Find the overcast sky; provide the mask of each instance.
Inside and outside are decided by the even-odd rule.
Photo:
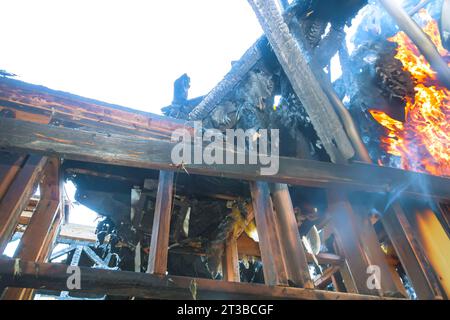
[[[191,76],[191,98],[206,93],[229,71],[232,60],[238,60],[243,53],[262,33],[256,18],[246,0],[72,0],[0,0],[0,27],[1,33],[0,68],[18,74],[22,80],[96,99],[138,109],[159,113],[160,108],[171,103],[173,81],[185,72]]]

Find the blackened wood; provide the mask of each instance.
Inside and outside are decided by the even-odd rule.
[[[270,188],[273,202],[276,214],[277,222],[279,228],[281,247],[284,252],[285,262],[289,280],[301,287],[310,288],[314,286],[311,280],[307,259],[300,236],[292,202],[289,191],[288,186],[284,184],[271,184]]]
[[[145,112],[86,98],[8,78],[0,78],[0,109],[7,109],[13,111],[17,119],[46,124],[51,123],[58,126],[71,125],[86,128],[92,127],[101,128],[104,132],[108,132],[117,130],[126,131],[137,136],[148,136],[159,139],[170,140],[171,134],[175,129],[182,127],[190,127],[185,122]]]
[[[253,207],[256,223],[259,240],[265,283],[268,285],[288,284],[288,275],[286,271],[286,266],[284,262],[284,256],[280,241],[280,237],[277,219],[276,215],[273,209],[273,205],[268,184],[264,182],[251,182],[250,184]]]
[[[177,171],[180,169],[172,164],[171,153],[174,145],[160,140],[143,140],[121,134],[107,134],[100,131],[92,132],[51,126],[10,119],[0,119],[0,149],[16,150],[51,155],[56,155],[67,159],[152,169]],[[279,172],[272,176],[260,176],[260,165],[248,165],[244,166],[230,165],[196,165],[184,164],[185,169],[192,174],[224,177],[247,180],[259,180],[296,185],[331,188],[341,188],[374,192],[388,192],[402,188],[403,193],[415,196],[420,195],[427,195],[442,199],[450,199],[450,179],[374,165],[355,163],[348,165],[341,165],[309,160],[279,157]]]
[[[117,296],[131,296],[152,299],[192,299],[191,287],[195,284],[198,299],[286,299],[309,300],[379,300],[375,297],[298,288],[272,287],[257,284],[239,283],[190,278],[184,277],[154,275],[141,273],[95,269],[80,267],[81,275],[81,289],[71,291],[81,293],[96,293]],[[72,275],[67,273],[67,265],[58,264],[36,263],[0,258],[0,276],[6,285],[13,287],[26,287],[59,291],[67,291],[67,279]]]
[[[42,175],[47,159],[48,158],[35,155],[29,157],[23,167],[17,175],[0,203],[0,252],[3,252],[7,244],[13,233],[22,212],[26,206],[34,191]]]
[[[382,217],[382,221],[384,228],[390,239],[399,258],[401,263],[407,274],[419,299],[429,300],[438,297],[442,297],[442,293],[439,287],[438,281],[428,261],[419,244],[416,236],[410,224],[402,207],[398,203],[394,203],[392,207],[385,212]]]
[[[213,88],[211,92],[207,95],[197,107],[193,109],[189,116],[189,120],[203,120],[214,108],[219,103],[245,78],[248,73],[262,57],[260,49],[261,44],[268,41],[263,37],[248,49],[238,62],[234,64],[231,70],[217,86]]]
[[[264,31],[277,57],[295,92],[311,119],[312,124],[330,157],[333,162],[342,162],[351,158],[356,154],[333,107],[325,94],[302,53],[299,46],[290,32],[288,27],[273,0],[248,0],[257,16]]]
[[[173,183],[174,173],[167,171],[160,171],[159,183],[156,200],[154,217],[151,240],[149,258],[147,272],[154,274],[166,274],[167,270],[167,263],[171,216],[172,212],[173,190]]]

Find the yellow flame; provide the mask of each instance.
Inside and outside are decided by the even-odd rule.
[[[441,284],[448,297],[450,297],[450,240],[442,226],[433,211],[429,210],[424,211],[416,214],[416,217],[420,239],[426,254],[430,262],[437,274]]]
[[[394,42],[398,44],[396,59],[402,62],[404,69],[410,72],[415,82],[415,97],[406,97],[405,116],[405,121],[401,122],[393,119],[383,112],[375,110],[370,110],[372,115],[386,130],[386,136],[382,137],[382,147],[390,154],[400,157],[402,168],[408,170],[427,172],[435,175],[450,176],[450,91],[439,83],[436,74],[426,60],[405,33],[400,32],[388,41]],[[450,53],[443,47],[439,33],[438,24],[426,12],[421,10],[421,19],[428,22],[424,28],[425,33],[429,36],[445,60],[450,62]]]

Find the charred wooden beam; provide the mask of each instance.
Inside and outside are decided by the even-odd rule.
[[[195,284],[197,299],[286,299],[309,300],[379,300],[377,297],[298,288],[272,287],[262,285],[219,281],[173,276],[165,276],[131,272],[94,269],[80,267],[81,275],[81,289],[71,291],[81,293],[96,293],[114,296],[131,296],[152,299],[193,299],[191,291]],[[67,273],[67,265],[57,264],[37,263],[1,258],[0,263],[0,277],[5,284],[10,287],[23,287],[61,291],[67,290],[67,280],[72,275]]]
[[[383,214],[382,219],[383,226],[391,241],[403,267],[407,274],[419,299],[429,300],[431,299],[442,298],[442,293],[435,275],[427,259],[422,251],[416,236],[401,206],[396,203]]]
[[[218,104],[246,77],[248,73],[257,63],[262,57],[260,46],[261,46],[268,41],[263,37],[262,37],[246,51],[239,61],[233,65],[231,70],[217,86],[213,88],[211,92],[207,95],[197,107],[193,109],[189,115],[189,120],[203,120],[214,108]]]
[[[296,41],[290,32],[288,27],[273,0],[248,0],[257,16],[264,31],[277,57],[295,92],[311,119],[313,125],[328,154],[333,162],[343,162],[353,157],[355,152],[344,130],[337,114],[313,73]]]
[[[84,130],[99,129],[105,132],[122,132],[126,134],[138,136],[142,138],[170,140],[172,132],[178,128],[183,127],[189,128],[189,124],[175,119],[166,118],[162,116],[90,99],[59,91],[54,90],[8,78],[0,77],[0,111],[8,109],[14,118],[33,122],[78,128],[83,128]]]
[[[0,252],[3,252],[16,227],[22,212],[26,206],[34,191],[43,173],[43,171],[48,158],[34,155],[29,157],[26,161],[24,165],[17,174],[14,180],[9,187],[7,192],[2,199],[0,203]]]
[[[285,262],[285,256],[282,250],[277,218],[273,209],[273,205],[268,184],[264,182],[251,182],[250,185],[254,212],[260,244],[261,257],[263,265],[264,278],[266,285],[278,285],[282,284],[287,285],[289,280]]]
[[[372,162],[367,149],[361,138],[359,131],[350,113],[341,100],[335,91],[328,76],[322,69],[329,64],[332,57],[339,49],[345,41],[346,33],[341,29],[332,28],[329,33],[316,49],[311,49],[309,44],[299,23],[290,23],[291,31],[303,53],[307,58],[312,71],[317,79],[322,89],[339,116],[345,130],[356,152],[357,160],[372,164]]]
[[[445,86],[450,89],[450,68],[444,60],[431,40],[419,26],[401,6],[398,2],[389,0],[379,0],[387,12],[388,12],[398,25],[401,30],[403,30],[414,43],[436,72],[438,76]]]
[[[284,253],[286,264],[286,269],[288,274],[288,278],[294,283],[301,287],[310,288],[314,286],[311,280],[309,270],[307,259],[300,236],[292,202],[289,191],[288,186],[284,184],[272,184],[270,187],[277,220],[277,224],[279,228],[281,247]]]
[[[171,155],[173,144],[158,140],[143,140],[117,133],[111,134],[105,133],[100,130],[93,132],[52,126],[27,122],[13,119],[0,119],[0,149],[14,150],[58,156],[67,159],[150,169],[177,171],[181,169],[172,164]],[[350,165],[342,165],[308,160],[279,157],[279,172],[271,176],[260,176],[261,166],[257,165],[238,166],[234,165],[206,165],[184,164],[185,169],[191,174],[225,177],[252,181],[259,180],[296,185],[331,188],[342,188],[372,192],[396,192],[401,189],[403,193],[416,196],[426,195],[443,199],[450,199],[450,179],[373,165],[355,163]]]
[[[153,274],[166,274],[167,270],[167,263],[170,228],[170,223],[172,211],[173,191],[173,183],[174,173],[169,171],[160,171],[159,182],[156,200],[154,217],[150,249],[147,272]]]

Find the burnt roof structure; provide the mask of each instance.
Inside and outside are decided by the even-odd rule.
[[[0,275],[4,288],[3,299],[31,299],[35,293],[70,298],[212,299],[407,299],[449,299],[449,273],[444,268],[448,254],[440,260],[447,244],[429,245],[449,235],[450,177],[384,166],[383,159],[390,158],[380,147],[380,127],[369,114],[372,103],[377,103],[402,121],[405,116],[404,104],[412,99],[415,83],[395,57],[395,52],[387,41],[388,33],[372,38],[350,54],[344,45],[347,36],[344,29],[368,1],[295,1],[289,5],[283,0],[283,13],[273,0],[248,0],[265,33],[241,58],[219,84],[203,97],[188,100],[189,76],[184,75],[175,81],[173,103],[162,109],[166,117],[89,99],[0,76],[0,249],[2,253],[13,236],[21,235],[20,245],[13,258],[0,257]],[[261,175],[266,163],[240,164],[173,162],[173,151],[180,143],[172,138],[175,131],[194,136],[212,128],[220,136],[230,130],[278,129],[280,133],[278,170],[270,175]],[[437,72],[437,85],[447,86],[448,63],[403,9],[381,1]],[[95,230],[69,224],[70,203],[64,193],[63,182],[70,180],[77,186],[76,201],[103,216]],[[67,288],[67,265],[79,266],[82,271],[81,288]],[[332,83],[330,79],[330,60],[337,54],[340,58],[344,75]],[[376,286],[367,286],[368,270],[376,264],[383,276]],[[249,149],[244,139],[244,149],[230,151],[233,159]],[[67,244],[67,248],[53,253],[56,242]],[[227,152],[231,146],[223,143],[215,152]],[[208,145],[203,141],[188,147],[204,149]],[[412,14],[417,12],[417,3],[411,0]],[[33,196],[38,185],[40,189],[39,199]],[[276,95],[282,97],[278,106],[274,102]],[[378,63],[368,63],[374,54]],[[60,264],[51,261],[65,256]]]

